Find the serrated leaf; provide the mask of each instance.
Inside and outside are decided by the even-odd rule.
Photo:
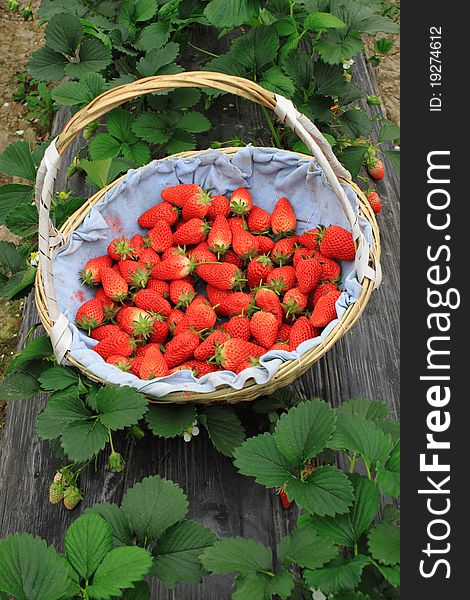
[[[321,12],[310,12],[307,16],[304,22],[304,28],[309,31],[316,31],[332,29],[342,29],[346,27],[346,24],[340,19],[334,15],[329,13]]]
[[[237,537],[229,537],[216,541],[214,545],[206,549],[202,554],[200,558],[203,565],[207,571],[217,573],[238,572],[243,575],[263,569],[264,570],[271,569],[272,565],[272,554],[271,549],[252,539]]]
[[[336,429],[330,442],[329,447],[336,450],[346,450],[358,453],[364,457],[371,463],[379,462],[384,463],[387,459],[392,448],[391,437],[383,432],[375,423],[358,416],[342,414],[338,418]]]
[[[92,416],[90,412],[85,406],[78,396],[76,389],[70,389],[54,393],[50,397],[46,406],[37,418],[36,425],[36,429],[40,438],[51,440],[60,436],[63,431],[67,426],[75,421],[82,421]]]
[[[351,474],[350,479],[354,488],[354,503],[350,512],[352,528],[353,529],[356,543],[365,531],[366,532],[373,521],[379,510],[379,494],[373,481],[357,474]]]
[[[269,487],[275,487],[282,486],[287,480],[292,478],[292,466],[283,455],[280,451],[273,435],[269,433],[265,433],[248,439],[239,447],[234,452],[234,464],[241,474],[249,476],[255,477],[256,482]]]
[[[246,23],[252,18],[256,16],[260,8],[260,2],[257,0],[211,0],[204,10],[204,15],[211,24],[219,28],[228,29],[232,29]]]
[[[140,166],[145,164],[150,161],[150,150],[148,144],[142,141],[138,141],[131,144],[124,143],[122,146],[122,152],[125,158],[130,161]]]
[[[340,123],[341,130],[350,138],[357,138],[369,134],[372,129],[372,122],[366,114],[361,109],[352,108],[343,113],[338,119]]]
[[[58,201],[53,208],[53,218],[56,228],[60,228],[64,224],[68,218],[74,214],[87,200],[87,198],[69,198],[64,201]]]
[[[4,273],[15,273],[23,269],[25,265],[24,259],[16,246],[11,242],[7,242],[3,240],[0,240],[0,265],[3,269]]]
[[[339,545],[352,548],[356,542],[356,540],[352,525],[350,512],[333,517],[310,515],[303,519],[308,519],[307,526],[312,528],[324,537]]]
[[[275,65],[264,72],[263,76],[259,83],[263,87],[276,93],[284,95],[290,98],[295,94],[295,87],[292,81],[288,76],[284,74],[279,66]]]
[[[182,129],[175,129],[169,141],[166,146],[168,154],[174,154],[187,151],[192,150],[196,148],[196,140],[193,134]]]
[[[144,22],[152,18],[157,12],[157,2],[154,0],[123,0],[121,7],[121,12],[118,19],[118,22],[126,24],[133,23]]]
[[[292,464],[301,465],[307,460],[317,456],[326,446],[335,428],[336,415],[330,405],[323,401],[317,399],[301,403],[281,416],[276,426],[275,433],[275,439],[280,451]]]
[[[169,104],[174,110],[179,110],[183,108],[189,108],[195,105],[200,100],[201,96],[201,91],[195,88],[181,88],[173,91],[167,96]]]
[[[339,406],[337,409],[338,414],[342,414],[362,417],[365,419],[376,422],[380,419],[386,418],[389,414],[390,410],[387,404],[383,402],[366,398],[359,398],[355,399],[349,400]]]
[[[52,345],[50,339],[47,335],[40,335],[29,340],[25,347],[16,355],[12,358],[5,373],[10,373],[19,369],[22,365],[31,360],[38,359],[47,359],[51,358],[53,354]]]
[[[285,565],[295,564],[303,568],[308,568],[312,569],[319,568],[338,554],[339,550],[333,541],[316,533],[311,527],[303,527],[295,529],[288,535],[284,537],[278,547],[278,551],[279,557]]]
[[[203,569],[199,558],[203,550],[212,546],[216,538],[215,534],[209,529],[198,523],[189,520],[185,520],[169,528],[158,541],[155,552],[154,562],[151,573],[162,581],[166,587],[173,589],[177,582],[198,583],[205,573]]]
[[[387,33],[397,33],[399,30],[399,26],[390,19],[388,17],[384,17],[380,15],[373,14],[363,20],[361,24],[361,30],[365,33],[371,35],[375,35],[380,32]]]
[[[151,600],[149,587],[146,581],[140,581],[135,584],[134,588],[125,590],[122,594],[122,600]]]
[[[68,63],[65,67],[65,73],[70,77],[74,79],[78,79],[82,77],[88,72],[99,72],[109,65],[111,61],[111,52],[100,40],[92,38],[86,38],[80,46],[78,54],[79,62]]]
[[[51,49],[47,46],[43,46],[33,54],[28,62],[27,69],[31,77],[40,81],[55,81],[61,79],[64,75],[65,68],[69,63],[66,57],[62,54]]]
[[[78,105],[82,106],[88,104],[93,98],[93,97],[88,87],[81,81],[76,82],[70,81],[66,81],[61,84],[52,90],[51,93],[52,98],[61,105],[70,106]]]
[[[154,405],[150,405],[145,418],[149,427],[154,435],[165,438],[173,438],[180,435],[196,421],[197,415],[195,406],[190,404],[182,405]]]
[[[310,587],[320,590],[325,594],[335,594],[340,591],[345,590],[353,590],[359,582],[364,568],[370,561],[369,557],[359,554],[349,561],[343,558],[336,559],[322,568],[314,570],[305,569],[304,574],[304,579]]]
[[[350,172],[353,179],[355,179],[359,173],[362,167],[365,155],[367,151],[367,147],[363,146],[356,147],[352,146],[346,148],[339,154],[339,158],[344,167]]]
[[[289,498],[295,500],[299,507],[304,508],[310,512],[323,516],[331,516],[347,512],[349,506],[351,506],[354,498],[352,485],[344,473],[336,468],[329,466],[318,467],[304,482],[297,479],[291,479],[287,481],[286,492]]]
[[[137,64],[137,71],[144,77],[156,75],[162,67],[171,63],[175,60],[179,52],[179,45],[172,42],[167,44],[162,48],[148,51],[145,56],[140,59]]]
[[[147,401],[144,395],[133,388],[125,386],[114,386],[108,385],[100,388],[94,397],[95,406],[98,413],[100,422],[106,427],[112,430],[119,430],[137,423],[147,410]]]
[[[132,130],[135,135],[146,142],[156,144],[163,144],[169,140],[170,134],[165,129],[167,125],[166,121],[156,113],[148,111],[139,115],[132,126]]]
[[[135,117],[127,110],[120,108],[115,108],[109,115],[106,123],[109,134],[110,134],[122,142],[132,142],[133,138],[132,129],[132,125]]]
[[[179,521],[186,515],[188,508],[188,500],[181,488],[171,481],[157,476],[146,478],[125,493],[122,502],[122,506],[126,512],[131,526],[139,539],[143,542],[157,539],[170,527]]]
[[[28,238],[37,234],[38,228],[38,212],[35,205],[27,204],[20,204],[12,209],[5,218],[5,224],[11,232],[24,238]]]
[[[268,64],[275,59],[279,46],[279,39],[273,27],[259,26],[249,30],[247,34],[236,39],[231,48],[230,55],[243,66],[257,73]]]
[[[398,150],[382,150],[383,153],[388,159],[390,161],[398,176],[400,176],[400,151]]]
[[[354,56],[362,52],[364,45],[360,37],[354,33],[350,33],[345,36],[341,32],[332,30],[317,41],[317,50],[323,61],[329,64],[340,64],[344,61],[350,60]]]
[[[124,510],[119,507],[115,504],[107,503],[98,503],[86,510],[86,514],[90,513],[98,515],[104,519],[111,526],[112,534],[113,546],[126,546],[133,545],[134,539],[127,515]]]
[[[0,297],[6,300],[10,300],[20,293],[31,286],[34,282],[36,274],[36,267],[31,266],[27,266],[26,269],[19,271],[12,275],[4,285],[0,287]]]
[[[316,93],[321,95],[334,97],[341,96],[348,85],[343,76],[343,70],[341,66],[327,64],[320,60],[315,63],[313,74]]]
[[[92,140],[89,146],[89,153],[93,161],[100,161],[118,156],[121,149],[121,142],[108,133],[98,133]]]
[[[32,375],[21,371],[17,371],[7,376],[0,381],[0,399],[7,402],[31,398],[33,396],[39,391],[39,384],[36,378]]]
[[[96,160],[90,161],[84,159],[80,161],[80,166],[84,169],[87,174],[91,184],[100,189],[105,186],[108,182],[112,159],[108,158],[103,160]]]
[[[152,564],[152,556],[146,549],[135,546],[131,547],[124,546],[115,548],[108,553],[97,569],[94,576],[92,585],[87,588],[89,596],[98,600],[106,600],[114,596],[120,596],[121,590],[131,588],[135,582],[142,581]]]
[[[199,112],[195,111],[191,111],[183,113],[177,122],[177,127],[192,133],[201,133],[207,131],[211,129],[211,123],[208,118]]]
[[[64,538],[64,543],[67,559],[71,565],[80,576],[87,580],[89,580],[99,565],[105,557],[112,549],[112,531],[110,525],[101,517],[96,514],[87,514],[80,517],[69,526]]]
[[[135,45],[135,47],[142,51],[147,51],[160,48],[168,42],[170,35],[170,30],[169,23],[157,22],[149,25],[142,29]]]
[[[376,422],[377,426],[382,429],[385,433],[390,435],[394,445],[400,438],[400,422],[392,419],[387,418],[385,419],[378,419]]]
[[[389,496],[396,497],[400,495],[400,441],[398,441],[391,453],[385,465],[378,463],[377,466],[377,471],[376,480],[382,493]]]
[[[78,376],[75,372],[68,368],[57,365],[45,371],[41,375],[39,379],[42,389],[49,391],[63,390],[78,383]]]
[[[209,406],[199,411],[199,419],[206,429],[210,439],[217,450],[226,456],[232,457],[235,449],[241,445],[245,439],[245,430],[238,417],[232,407]]]
[[[83,36],[83,28],[78,18],[70,13],[63,12],[54,16],[48,23],[45,30],[46,43],[48,47],[57,52],[70,56],[72,56],[78,48]]]
[[[400,136],[400,129],[395,123],[388,121],[384,121],[381,128],[379,132],[378,139],[379,142],[399,140]]]
[[[36,176],[36,169],[29,146],[26,141],[19,141],[13,143],[6,147],[2,154],[0,154],[0,172],[13,177],[19,177],[24,179],[35,180]]]
[[[231,600],[266,600],[268,577],[262,573],[252,572],[244,576],[239,575],[235,578],[233,586],[233,591],[231,596]]]
[[[100,452],[105,446],[108,440],[108,431],[99,421],[84,421],[76,420],[65,427],[62,432],[61,437],[61,445],[68,457],[76,462],[85,461],[91,458]]]
[[[392,523],[382,522],[369,532],[368,539],[368,544],[369,550],[373,558],[383,564],[392,566],[400,562],[400,528]]]
[[[30,186],[19,184],[8,184],[0,186],[0,225],[5,224],[5,218],[13,208],[26,204],[30,204],[33,198],[34,189]]]
[[[378,570],[383,576],[392,586],[396,588],[400,586],[400,565],[386,566],[377,564],[375,565]]]
[[[307,90],[311,84],[313,78],[314,64],[309,55],[302,51],[300,52],[291,50],[287,55],[283,61],[283,66],[284,70],[294,82],[296,88]]]
[[[295,586],[295,579],[293,574],[286,570],[283,570],[278,574],[274,577],[270,577],[267,583],[266,590],[268,594],[272,596],[274,594],[279,596],[282,600],[286,600],[290,598]]]
[[[68,596],[70,582],[66,560],[43,540],[26,533],[11,535],[0,541],[0,590],[12,596],[18,600],[59,600]]]

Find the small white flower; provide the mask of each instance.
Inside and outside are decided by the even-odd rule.
[[[17,134],[15,135],[22,136],[24,135],[24,130],[18,130],[15,133]]]
[[[343,69],[347,70],[351,68],[351,66],[356,62],[352,59],[343,62]]]
[[[394,148],[397,152],[398,151],[400,150],[400,146],[399,145],[395,145]]]
[[[37,252],[32,252],[30,255],[29,259],[30,265],[35,266],[37,266],[39,262],[39,253]]]
[[[185,442],[190,442],[192,438],[198,435],[200,431],[198,427],[197,426],[197,421],[194,421],[192,425],[183,433],[183,438]]]
[[[4,102],[3,105],[4,108],[8,108],[10,106],[9,102]]]

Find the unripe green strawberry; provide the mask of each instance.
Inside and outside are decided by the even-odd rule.
[[[108,469],[117,473],[122,472],[125,462],[121,454],[113,450],[108,458],[108,462],[107,467]]]
[[[67,510],[73,510],[83,498],[83,496],[78,487],[74,485],[70,485],[64,492],[64,496],[63,501],[64,505]]]
[[[53,481],[49,488],[49,500],[51,504],[56,504],[60,502],[64,497],[64,493],[65,489],[61,482],[57,481]]]

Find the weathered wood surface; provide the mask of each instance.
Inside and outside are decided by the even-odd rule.
[[[120,440],[120,449],[126,456],[126,468],[120,475],[106,472],[102,458],[95,469],[89,468],[82,477],[81,485],[86,494],[85,501],[71,514],[61,506],[52,506],[47,500],[49,484],[59,462],[53,458],[48,445],[37,438],[34,427],[36,417],[47,401],[43,394],[32,400],[14,403],[8,407],[6,425],[0,448],[0,537],[16,531],[28,531],[43,537],[60,549],[66,527],[89,506],[97,502],[110,501],[119,502],[124,491],[146,476],[158,473],[180,484],[189,496],[191,516],[209,526],[220,536],[234,535],[251,536],[273,547],[293,523],[294,513],[282,509],[276,495],[235,472],[230,460],[217,453],[203,433],[188,445],[182,440],[160,441],[149,436],[136,446],[129,445],[124,438]],[[350,398],[367,397],[384,400],[389,404],[393,415],[398,417],[399,371],[399,220],[398,181],[390,165],[385,180],[377,186],[384,201],[384,209],[380,221],[382,235],[384,280],[381,288],[375,292],[361,319],[345,337],[318,363],[292,385],[292,390],[307,398],[318,396],[336,405]],[[234,104],[212,121],[216,124],[210,135],[211,140],[224,140],[236,135],[253,142],[265,137],[263,119],[258,109],[242,100],[230,98],[226,102]],[[230,597],[231,576],[209,576],[200,586],[178,585],[175,591],[168,591],[156,582],[152,584],[152,598],[188,600],[222,600]],[[356,64],[356,82],[368,93],[377,94],[375,77],[369,66],[360,59]],[[32,325],[39,321],[31,296],[27,301],[20,338],[21,342]],[[62,171],[56,189],[71,189],[80,194],[86,193],[84,185],[74,179],[67,181]],[[56,131],[61,129],[64,115],[58,115]],[[381,109],[373,108],[373,113],[378,114]]]

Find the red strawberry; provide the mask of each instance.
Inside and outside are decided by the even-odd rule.
[[[271,259],[265,255],[261,255],[249,262],[247,269],[247,283],[250,288],[258,287],[259,286],[266,281],[273,268]]]
[[[275,243],[270,237],[262,235],[258,235],[260,236],[257,236],[259,246],[259,250],[260,254],[269,254],[272,250],[274,247]]]
[[[120,327],[127,333],[144,338],[147,338],[152,330],[152,326],[153,320],[150,314],[141,308],[130,306],[128,307],[123,307],[117,314],[116,320]]]
[[[191,370],[195,378],[200,378],[212,372],[219,370],[217,366],[209,363],[196,360],[193,359],[185,362],[171,370],[174,372],[184,370]]]
[[[212,264],[203,264],[198,266],[196,270],[199,277],[207,283],[220,290],[227,291],[237,287],[242,287],[245,280],[242,273],[238,267],[230,263],[225,263]]]
[[[208,263],[218,262],[217,256],[210,250],[206,247],[202,247],[206,243],[200,244],[195,248],[189,252],[190,257],[197,263]]]
[[[297,280],[297,285],[300,291],[306,294],[314,290],[321,278],[323,271],[322,266],[316,258],[311,258],[309,259],[301,260],[297,265],[295,269]]]
[[[186,317],[190,329],[199,332],[211,328],[216,324],[217,316],[214,310],[211,306],[204,304],[198,304],[191,311],[187,312]]]
[[[183,279],[191,273],[194,267],[192,260],[182,254],[174,255],[162,261],[153,267],[152,272],[152,278],[170,281],[174,280]]]
[[[174,337],[166,346],[165,359],[169,368],[173,368],[185,361],[193,357],[194,352],[199,345],[200,341],[198,334],[190,331],[188,331]]]
[[[220,345],[228,339],[228,335],[225,331],[219,330],[215,330],[198,346],[194,352],[194,358],[200,361],[205,361],[214,355],[215,350],[215,346]]]
[[[239,364],[251,357],[258,358],[266,352],[266,349],[248,341],[235,338],[230,338],[215,348],[215,361],[225,369],[234,371]]]
[[[285,293],[283,300],[283,307],[286,312],[287,316],[293,315],[304,311],[307,305],[308,298],[306,293],[303,293],[297,286],[296,288],[292,288]]]
[[[279,492],[280,499],[283,507],[285,510],[289,509],[293,502],[289,500],[287,494],[283,488]]]
[[[134,348],[129,335],[122,331],[107,337],[96,344],[92,349],[106,360],[111,356],[116,354],[127,357],[132,355]]]
[[[170,297],[171,302],[177,307],[188,307],[195,297],[196,296],[194,288],[192,284],[186,281],[180,280],[175,280],[170,283],[169,289]]]
[[[336,307],[335,304],[341,294],[341,290],[329,292],[319,298],[310,318],[310,322],[313,327],[320,328],[324,327],[337,317]]]
[[[207,306],[211,306],[210,302],[208,300],[205,296],[200,295],[196,295],[192,302],[191,302],[187,308],[186,313],[186,314],[190,314],[195,307],[202,305],[200,304]]]
[[[139,371],[139,378],[145,380],[152,379],[158,377],[163,377],[169,374],[169,369],[163,354],[157,346],[151,346],[145,354],[141,363]]]
[[[184,319],[185,315],[180,309],[172,309],[169,314],[167,318],[168,326],[169,324],[170,331],[174,331],[174,330],[180,322]]]
[[[103,325],[94,329],[90,332],[90,337],[98,341],[100,341],[112,335],[114,335],[122,331],[118,325],[112,324],[106,324],[108,325]]]
[[[110,256],[106,255],[90,259],[86,264],[83,270],[81,271],[80,276],[83,282],[84,283],[91,286],[101,283],[100,269],[102,266],[110,268],[112,264],[112,260]]]
[[[118,268],[120,273],[126,282],[136,287],[144,287],[147,283],[150,274],[144,263],[140,261],[128,260],[123,260],[118,263]]]
[[[372,178],[376,180],[380,180],[384,178],[384,173],[385,175],[383,162],[380,160],[374,159],[367,168],[367,170],[369,174]]]
[[[271,288],[278,293],[285,292],[295,286],[296,282],[296,270],[291,266],[284,266],[273,269],[268,277],[268,283]]]
[[[258,311],[253,314],[250,323],[250,330],[252,335],[258,343],[260,345],[266,348],[271,347],[275,342],[278,336],[279,322],[277,317],[270,312]]]
[[[319,242],[318,237],[319,229],[316,227],[304,232],[299,236],[298,241],[301,245],[309,249],[318,250],[319,248]]]
[[[165,298],[169,298],[169,283],[165,281],[160,280],[151,278],[148,282],[146,289],[154,291]]]
[[[283,197],[277,201],[272,213],[271,220],[271,227],[274,234],[278,236],[288,236],[296,229],[297,221],[294,210],[287,198]]]
[[[223,325],[223,330],[231,337],[242,339],[248,341],[251,339],[250,320],[245,316],[233,316],[228,322]]]
[[[230,249],[224,254],[223,258],[224,262],[228,262],[236,265],[238,268],[243,269],[244,265],[244,261],[232,250]]]
[[[220,195],[212,197],[210,206],[206,216],[209,220],[214,220],[218,214],[227,217],[228,217],[230,213],[230,203],[226,196]]]
[[[232,217],[228,220],[232,233],[240,228],[244,230],[248,230],[246,228],[246,224],[244,218],[245,217]]]
[[[239,188],[235,189],[232,195],[230,201],[230,207],[233,214],[239,215],[243,215],[247,214],[251,211],[253,204],[250,192],[245,188]]]
[[[182,211],[182,216],[184,221],[188,221],[193,218],[198,218],[202,219],[206,216],[210,206],[211,200],[207,193],[203,191],[198,185],[198,189],[185,200]]]
[[[171,230],[170,226],[166,221],[160,220],[156,224],[150,231],[149,229],[148,236],[150,241],[151,247],[155,252],[163,252],[172,247],[173,243],[173,234]]]
[[[293,256],[293,266],[296,267],[301,260],[312,258],[314,255],[314,251],[306,248],[305,247],[301,247],[296,250]]]
[[[278,339],[282,342],[288,342],[289,340],[291,329],[292,326],[288,324],[284,323],[280,326],[278,334]]]
[[[279,317],[281,316],[281,305],[280,300],[277,294],[271,289],[262,287],[256,292],[255,296],[255,300],[256,306],[266,312],[270,312]]]
[[[244,260],[250,260],[255,256],[259,254],[259,242],[256,236],[253,235],[240,227],[236,227],[232,232],[232,247],[235,253]]]
[[[226,217],[218,215],[213,222],[212,227],[207,240],[209,250],[217,254],[218,258],[222,254],[226,253],[230,246],[232,241],[232,231]]]
[[[149,335],[149,341],[153,343],[164,344],[168,336],[170,330],[169,325],[165,317],[160,314],[152,315],[152,330]]]
[[[182,224],[173,235],[173,240],[174,244],[183,246],[192,245],[196,245],[206,240],[210,227],[206,222],[198,218],[193,218]]]
[[[368,194],[367,199],[374,213],[380,213],[382,210],[382,203],[380,198],[377,192],[373,191]]]
[[[223,291],[218,289],[214,287],[209,284],[206,287],[207,296],[210,303],[213,306],[219,305],[221,301],[225,299],[230,293],[229,291]]]
[[[126,372],[130,371],[131,363],[129,359],[129,358],[119,355],[112,355],[105,361],[108,363],[113,365],[117,367],[123,371]]]
[[[287,342],[279,341],[281,342],[277,342],[271,346],[268,350],[268,351],[275,350],[279,350],[290,351],[289,345]]]
[[[87,301],[80,306],[76,314],[76,319],[75,319],[77,326],[85,330],[89,333],[103,322],[104,318],[103,307],[101,301],[95,297],[92,299]]]
[[[113,320],[116,314],[119,309],[118,305],[110,299],[108,297],[102,287],[96,290],[96,298],[100,300],[103,306],[104,316],[105,320]]]
[[[289,347],[290,351],[296,350],[299,344],[300,344],[307,340],[317,337],[313,334],[315,333],[309,320],[304,316],[300,316],[295,322],[292,326],[290,331],[289,342]]]
[[[139,234],[135,234],[132,238],[131,241],[132,253],[132,257],[135,259],[139,259],[142,252],[145,248],[146,246],[146,242],[143,237]]]
[[[131,243],[129,239],[125,237],[120,237],[112,240],[107,249],[109,255],[112,259],[117,261],[126,259],[127,258],[132,258],[133,254],[133,249]]]
[[[130,359],[130,369],[131,373],[138,377],[139,377],[140,368],[144,358],[143,354],[142,356],[138,356],[134,358]]]
[[[335,260],[324,257],[325,258],[318,259],[322,267],[322,272],[321,279],[325,281],[334,282],[339,282],[341,277],[341,268],[339,264]]]
[[[140,254],[140,262],[144,264],[148,269],[150,269],[161,261],[159,255],[151,248],[144,248]]]
[[[161,255],[161,261],[166,260],[166,259],[176,255],[184,254],[184,252],[180,247],[176,246],[171,246],[171,247],[164,251]]]
[[[265,210],[258,206],[253,206],[248,216],[247,222],[249,231],[253,233],[264,233],[269,231],[271,223],[271,215]]]
[[[167,202],[160,202],[160,203],[152,207],[143,213],[138,219],[138,224],[142,227],[150,229],[154,227],[160,220],[166,221],[171,226],[177,222],[178,218],[178,211],[176,207]]]
[[[137,347],[135,352],[136,356],[145,356],[149,349],[155,346],[159,346],[160,345],[154,342],[148,342],[143,345]]]
[[[156,291],[149,289],[143,289],[138,291],[134,298],[134,302],[137,307],[145,311],[149,311],[155,313],[168,317],[172,308],[169,302]]]
[[[339,226],[335,225],[331,225],[328,227],[321,227],[319,235],[320,243],[320,251],[325,257],[348,261],[354,260],[356,254],[356,250],[352,235],[350,232]]]
[[[215,308],[216,313],[223,316],[228,316],[228,317],[245,314],[248,312],[252,299],[252,295],[241,292],[235,292],[233,293],[229,293],[222,299]]]
[[[161,191],[161,196],[163,200],[172,204],[179,207],[182,207],[186,201],[186,200],[199,191],[200,186],[196,184],[177,184],[179,185],[172,186],[165,189]]]
[[[118,273],[109,268],[103,267],[101,270],[102,283],[105,294],[112,300],[117,301],[123,300],[127,296],[129,289],[126,280]]]
[[[313,291],[311,302],[314,308],[317,303],[320,297],[324,295],[329,292],[337,290],[337,286],[332,283],[320,283],[317,288]]]
[[[290,261],[293,257],[295,251],[297,240],[297,236],[288,238],[284,238],[278,241],[274,246],[271,252],[271,256],[273,261],[280,266],[284,265]]]
[[[244,361],[239,364],[234,370],[234,371],[237,375],[246,369],[259,365],[260,363],[258,358],[250,357]]]

